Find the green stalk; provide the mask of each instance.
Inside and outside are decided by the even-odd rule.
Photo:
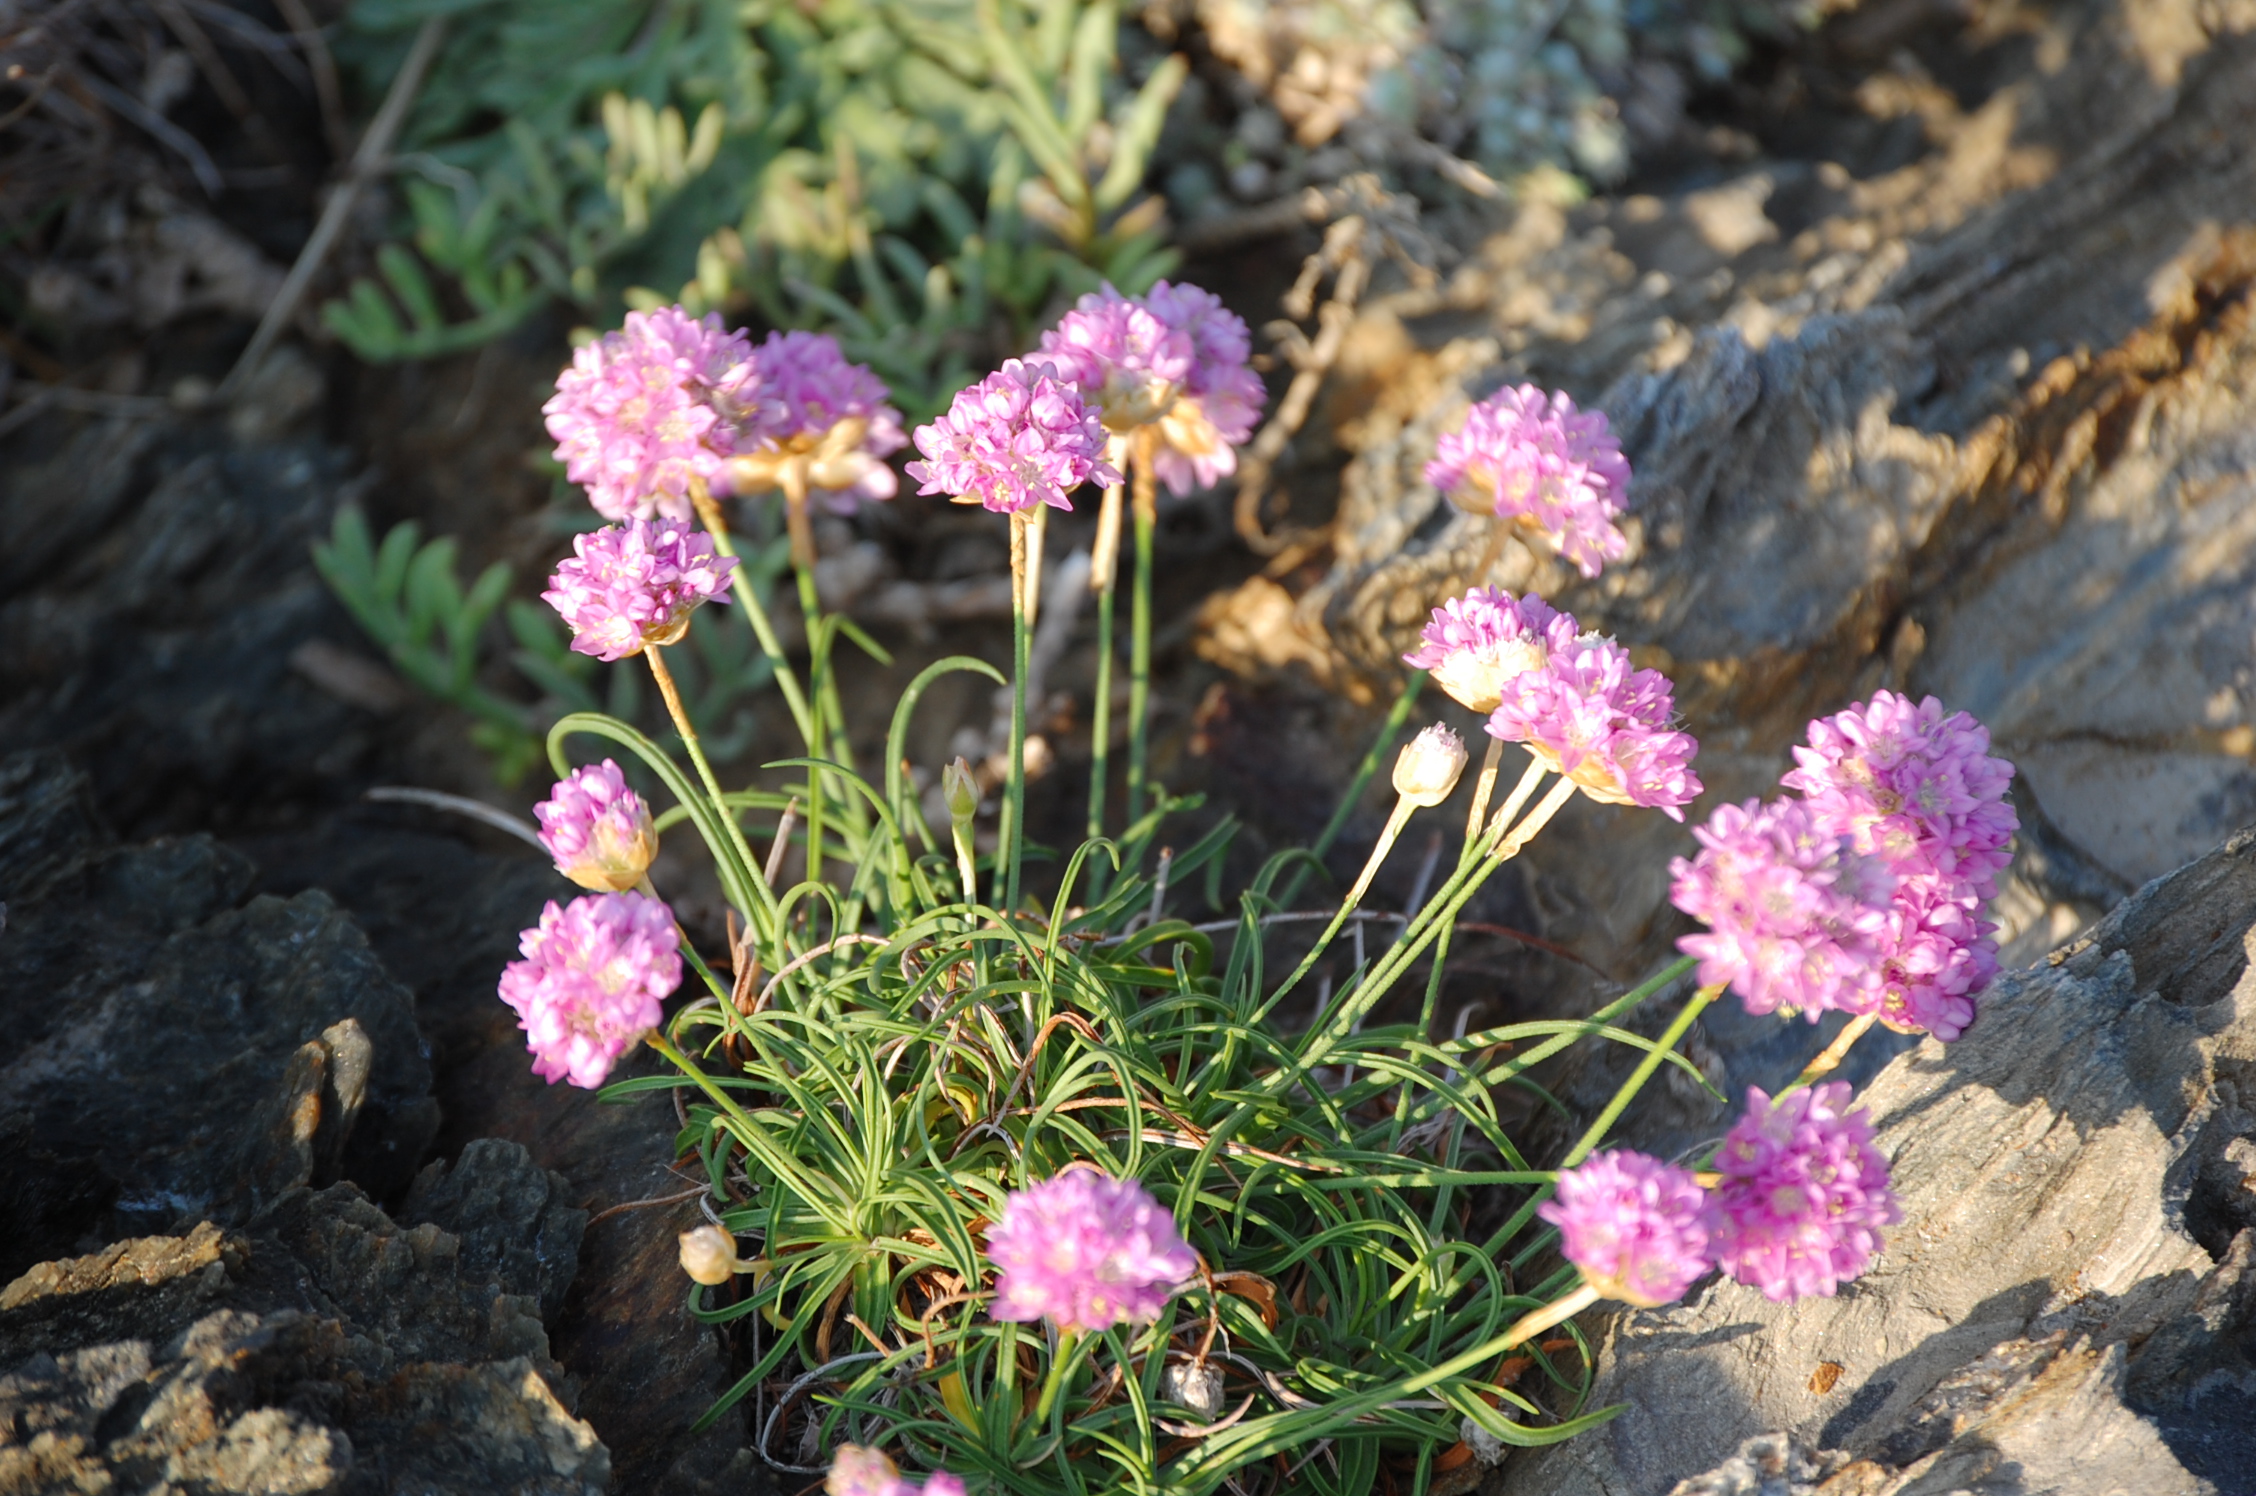
[[[1033,1423],[1038,1427],[1047,1423],[1051,1411],[1069,1373],[1079,1337],[1077,1331],[1061,1329],[1057,1351],[1039,1394],[1033,1416]]]
[[[1094,700],[1092,706],[1092,762],[1086,834],[1091,840],[1102,836],[1107,793],[1110,727],[1110,703],[1113,657],[1115,589],[1109,585],[1097,594],[1097,627],[1098,649]],[[1091,902],[1101,901],[1101,890],[1092,889]]]
[[[1409,674],[1401,691],[1332,815],[1310,850],[1320,860],[1341,833],[1365,790],[1377,772],[1406,722],[1429,675],[1425,670],[1414,670]],[[1309,864],[1303,861],[1295,868],[1278,897],[1278,907],[1290,910],[1309,872]]]
[[[1027,570],[1027,522],[1021,513],[1012,515],[1011,552],[1013,587],[1013,640],[1012,709],[1009,744],[1008,797],[1004,812],[1007,823],[1002,829],[1004,893],[1001,907],[1007,919],[1017,911],[1020,891],[1025,791],[1026,681],[1029,669],[1030,638],[1026,610]]]
[[[648,645],[643,651],[669,713],[729,838],[731,846],[753,876],[758,877],[760,863],[754,858],[735,815],[704,752],[700,741],[680,698],[669,668],[665,665],[660,646]],[[769,931],[769,939],[780,937],[780,931]],[[747,918],[755,912],[747,909]]]
[[[1131,601],[1130,758],[1126,784],[1127,822],[1132,827],[1142,816],[1148,764],[1149,694],[1151,656],[1153,551],[1156,527],[1156,475],[1151,464],[1154,433],[1148,428],[1136,433],[1132,463],[1135,565]]]
[[[744,608],[757,640],[810,754],[818,752],[808,701],[783,652],[779,637],[741,563],[734,571],[731,583],[740,606]],[[691,478],[689,491],[693,504],[719,555],[726,557],[738,556],[719,506],[702,480]]]
[[[1572,1168],[1597,1147],[1636,1095],[1665,1061],[1665,1056],[1673,1051],[1702,1011],[1725,989],[1722,983],[1697,989],[1668,1028],[1561,1162],[1560,1169]]]

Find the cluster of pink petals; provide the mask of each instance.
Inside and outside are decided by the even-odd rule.
[[[1570,647],[1576,632],[1575,622],[1532,594],[1516,599],[1508,591],[1475,587],[1462,597],[1451,599],[1435,609],[1422,632],[1420,649],[1403,656],[1406,663],[1429,672],[1446,693],[1471,711],[1490,714],[1502,703],[1508,685],[1521,675],[1544,667],[1549,659],[1553,633],[1563,628],[1560,645]]]
[[[682,966],[675,923],[665,903],[636,893],[608,893],[577,898],[568,907],[549,902],[536,926],[521,935],[522,960],[509,963],[500,978],[499,995],[518,1015],[534,1060],[533,1071],[551,1083],[563,1078],[580,1087],[599,1087],[619,1059],[640,1037],[660,1023],[662,1001],[680,985]]]
[[[1526,385],[1504,389],[1472,407],[1462,429],[1440,437],[1426,479],[1461,506],[1478,513],[1493,512],[1498,519],[1524,519],[1550,535],[1559,552],[1588,578],[1627,554],[1627,540],[1615,521],[1624,512],[1630,470],[1603,412],[1579,412],[1570,397]]]
[[[907,463],[906,472],[921,483],[920,494],[942,494],[998,512],[1017,513],[1040,504],[1070,511],[1070,494],[1084,483],[1116,484],[1121,476],[1103,460],[1108,438],[1101,421],[1073,384],[1048,363],[1012,359],[977,384],[960,391],[939,421],[916,429],[915,443],[927,460]]]
[[[717,314],[693,320],[679,306],[629,314],[622,328],[578,349],[544,409],[547,427],[571,481],[584,485],[596,510],[611,519],[690,516],[689,486],[693,479],[711,483],[739,442],[738,427],[757,401],[759,380],[748,339],[724,328]]]
[[[1572,615],[1562,613],[1547,626],[1547,637],[1553,641],[1545,668],[1516,675],[1485,729],[1500,740],[1520,742],[1598,801],[1657,808],[1681,822],[1683,806],[1698,796],[1703,786],[1689,766],[1699,747],[1692,735],[1673,729],[1673,693],[1668,679],[1657,671],[1632,667],[1627,650],[1611,639],[1591,634],[1568,639],[1575,626]]]
[[[1899,876],[1927,873],[1968,888],[1985,900],[1994,896],[1996,875],[2007,866],[2018,819],[2007,797],[2014,770],[2009,761],[1990,756],[1987,730],[1966,712],[1945,713],[1939,700],[1931,696],[1916,705],[1906,697],[1882,690],[1869,703],[1810,723],[1809,746],[1794,749],[1797,766],[1782,782],[1802,792],[1826,821],[1850,829],[1863,849],[1885,858]]]
[[[1179,496],[1209,487],[1236,470],[1236,448],[1250,439],[1267,396],[1259,376],[1250,366],[1250,334],[1243,320],[1225,308],[1218,297],[1197,286],[1160,281],[1142,299],[1159,321],[1189,336],[1193,358],[1180,396],[1159,421],[1160,443],[1154,459],[1155,472]]]
[[[686,631],[690,613],[703,602],[723,599],[737,559],[717,555],[711,538],[682,520],[667,518],[653,521],[633,520],[574,537],[575,555],[560,562],[543,597],[561,615],[574,634],[572,649],[608,661],[630,657],[649,645],[673,644]]]
[[[1108,284],[1099,292],[1087,294],[1041,337],[1038,357],[1052,364],[1059,374],[1074,383],[1110,431],[1123,434],[1149,423],[1171,408],[1193,370],[1194,344],[1190,334],[1161,320],[1144,302],[1122,296]]]
[[[1138,1181],[1114,1179],[1088,1169],[1074,1169],[1009,1196],[999,1219],[987,1232],[987,1251],[998,1270],[993,1316],[1006,1321],[1049,1319],[1068,1332],[1097,1332],[1119,1323],[1157,1320],[1168,1298],[1197,1270],[1197,1256],[1178,1234],[1171,1217]]]
[[[965,1488],[961,1479],[944,1471],[934,1471],[921,1487],[902,1476],[892,1460],[877,1449],[849,1444],[838,1447],[823,1487],[828,1496],[918,1496],[920,1489],[924,1496],[964,1496]]]
[[[628,785],[616,762],[607,758],[599,764],[582,766],[555,784],[549,798],[533,807],[541,841],[565,877],[585,888],[617,892],[634,888],[642,879],[657,851],[657,836],[648,806]]]
[[[813,492],[837,512],[852,512],[862,500],[887,500],[896,494],[899,481],[884,459],[907,444],[899,412],[888,403],[890,390],[865,366],[849,362],[831,335],[795,330],[772,333],[751,357],[758,376],[758,398],[739,443],[739,450],[806,452],[812,456]]]
[[[1679,940],[1679,949],[1700,958],[1699,977],[1702,984],[1730,984],[1751,1012],[1802,1011],[1814,1023],[1825,1010],[1871,1013],[1883,1002],[1882,967],[1892,946],[1891,899],[1896,881],[1879,860],[1859,853],[1848,835],[1824,828],[1804,803],[1787,799],[1767,805],[1751,800],[1742,805],[1721,805],[1694,834],[1702,849],[1694,859],[1672,862],[1672,902],[1710,928]]]
[[[1680,1298],[1710,1267],[1707,1196],[1690,1172],[1640,1153],[1625,1150],[1600,1153],[1559,1175],[1555,1198],[1537,1209],[1540,1217],[1561,1229],[1562,1253],[1603,1296],[1647,1308]]]
[[[1747,1114],[1728,1132],[1713,1161],[1723,1180],[1714,1190],[1710,1232],[1718,1264],[1735,1280],[1757,1288],[1774,1301],[1833,1294],[1839,1283],[1860,1276],[1880,1250],[1879,1229],[1900,1219],[1900,1210],[1890,1190],[1888,1163],[1873,1145],[1870,1124],[1863,1112],[1844,1113],[1851,1088],[1834,1081],[1791,1094],[1774,1103],[1760,1089],[1750,1089]]]
[[[1996,975],[1999,965],[1994,924],[1982,918],[1979,898],[1927,874],[1915,874],[1900,880],[1890,910],[1890,925],[1881,972],[1881,1021],[1904,1032],[1929,1032],[1944,1043],[1957,1040],[1975,1019],[1978,995]]]

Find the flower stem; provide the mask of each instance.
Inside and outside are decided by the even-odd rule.
[[[1002,829],[1004,894],[1000,905],[1007,917],[1017,910],[1020,887],[1025,788],[1026,679],[1029,668],[1029,633],[1027,611],[1027,586],[1028,520],[1022,512],[1013,514],[1011,522],[1011,555],[1013,594],[1013,639],[1012,710],[1008,755],[1008,797],[1004,810],[1006,823]]]
[[[1599,1290],[1586,1282],[1564,1298],[1527,1314],[1505,1331],[1502,1340],[1507,1347],[1526,1344],[1545,1331],[1565,1321],[1598,1301],[1601,1297]]]
[[[1412,670],[1374,740],[1330,818],[1310,849],[1318,860],[1325,855],[1349,819],[1370,781],[1374,778],[1403,727],[1429,675],[1425,670]],[[1291,909],[1311,867],[1305,859],[1296,865],[1276,897],[1277,907]]]
[[[976,903],[978,895],[976,863],[969,825],[951,825],[951,834],[961,885],[963,902],[968,905]]]
[[[1070,1369],[1079,1336],[1077,1331],[1061,1330],[1057,1350],[1038,1396],[1032,1419],[1037,1426],[1046,1423]]]
[[[1097,654],[1095,687],[1092,708],[1092,759],[1087,834],[1092,839],[1103,835],[1111,728],[1111,689],[1113,657],[1115,588],[1108,586],[1097,593]]]
[[[1699,1015],[1724,989],[1723,983],[1698,988],[1607,1105],[1561,1162],[1561,1169],[1571,1168],[1583,1161],[1600,1143],[1630,1103],[1681,1041]]]
[[[735,569],[731,583],[783,696],[810,754],[817,751],[809,706],[799,682],[783,652],[779,638],[743,565]],[[698,516],[721,556],[737,557],[721,508],[702,480],[692,477],[688,490]]]
[[[1027,512],[1027,567],[1025,611],[1029,630],[1037,628],[1039,620],[1048,512],[1047,505],[1036,505]]]
[[[1504,741],[1491,736],[1475,784],[1466,826],[1466,841],[1469,846],[1478,833],[1491,798],[1498,774]]]
[[[1416,807],[1406,798],[1399,797],[1357,880],[1318,939],[1291,974],[1264,1003],[1261,1012],[1267,1013],[1302,980],[1314,966],[1356,908],[1378,869],[1384,861]]]
[[[1579,787],[1572,779],[1561,778],[1531,812],[1503,838],[1492,855],[1499,862],[1510,860],[1527,845],[1574,795]],[[1524,798],[1523,789],[1531,790],[1544,768],[1538,760],[1498,817],[1498,826],[1507,824],[1509,815],[1515,812]]]
[[[1142,815],[1148,763],[1150,662],[1151,658],[1153,552],[1156,527],[1156,477],[1152,461],[1153,432],[1148,428],[1135,434],[1132,463],[1135,564],[1131,597],[1130,757],[1126,788],[1128,825],[1133,826]]]
[[[1827,1047],[1811,1061],[1793,1082],[1777,1094],[1781,1097],[1806,1087],[1837,1068],[1860,1038],[1875,1025],[1879,1015],[1874,1012],[1856,1016]]]
[[[758,861],[753,856],[734,811],[729,805],[681,700],[676,685],[659,646],[647,645],[642,652],[648,663],[670,716],[722,822],[733,849],[756,888],[764,895],[768,892]]]

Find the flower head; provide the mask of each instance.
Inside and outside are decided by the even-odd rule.
[[[1121,477],[1103,459],[1107,441],[1104,425],[1072,384],[1047,363],[1012,359],[982,381],[958,393],[941,420],[916,429],[915,442],[927,460],[908,463],[906,472],[920,481],[922,494],[947,493],[959,502],[978,503],[995,512],[1017,513],[1040,503],[1070,511],[1070,493],[1084,483],[1117,484]]]
[[[1548,658],[1545,668],[1516,675],[1486,726],[1488,733],[1505,741],[1518,741],[1597,801],[1657,808],[1682,821],[1682,807],[1700,794],[1703,785],[1689,766],[1699,747],[1692,735],[1672,729],[1673,695],[1668,679],[1655,670],[1632,668],[1626,649],[1599,635],[1572,636],[1573,616],[1561,613],[1547,626]]]
[[[1932,874],[1913,874],[1901,879],[1891,902],[1884,958],[1880,968],[1880,1021],[1902,1032],[1929,1032],[1942,1042],[1956,1041],[1976,1017],[1976,999],[1999,969],[1995,924],[1981,917],[1980,899],[1961,885],[1949,885]]]
[[[1213,294],[1197,286],[1160,281],[1146,295],[1143,302],[1162,323],[1189,336],[1193,357],[1180,394],[1159,418],[1154,470],[1174,494],[1183,495],[1211,486],[1236,470],[1235,449],[1250,439],[1267,395],[1259,376],[1249,367],[1250,337],[1245,323]]]
[[[738,428],[757,399],[759,380],[748,339],[724,328],[717,314],[695,321],[677,306],[627,314],[624,327],[578,349],[543,412],[570,480],[584,485],[595,508],[608,519],[690,517],[690,481],[712,482],[738,444]]]
[[[1460,737],[1446,725],[1437,723],[1424,729],[1400,751],[1391,779],[1397,794],[1418,808],[1430,808],[1443,802],[1453,790],[1467,762],[1469,753]]]
[[[1691,1173],[1635,1151],[1601,1152],[1560,1174],[1555,1198],[1537,1209],[1540,1217],[1561,1229],[1563,1254],[1583,1272],[1585,1279],[1605,1297],[1648,1308],[1676,1300],[1710,1268],[1706,1196]]]
[[[1718,1262],[1728,1275],[1778,1301],[1807,1296],[1831,1296],[1839,1283],[1860,1276],[1880,1250],[1879,1229],[1901,1218],[1890,1188],[1888,1162],[1873,1145],[1870,1124],[1863,1112],[1843,1113],[1851,1087],[1831,1081],[1773,1101],[1759,1089],[1749,1089],[1747,1112],[1726,1136],[1714,1159],[1723,1181],[1713,1193],[1710,1231]]]
[[[1526,521],[1550,535],[1561,554],[1589,578],[1627,554],[1627,540],[1614,521],[1624,510],[1630,470],[1603,412],[1579,412],[1570,397],[1527,385],[1504,389],[1472,407],[1461,430],[1440,437],[1426,479],[1468,512]]]
[[[839,1446],[825,1481],[827,1496],[917,1496],[920,1488],[903,1477],[891,1459],[877,1449],[848,1444]],[[921,1487],[924,1496],[965,1496],[962,1480],[944,1471],[934,1471]]]
[[[1996,875],[2008,864],[2017,816],[2007,796],[2014,770],[2008,761],[1988,755],[1988,731],[1966,712],[1946,713],[1934,696],[1915,705],[1906,697],[1882,690],[1868,703],[1810,723],[1809,746],[1794,749],[1797,766],[1782,782],[1806,795],[1821,818],[1854,834],[1861,848],[1885,858],[1900,877],[1927,872],[1966,886],[1983,900],[1994,896]]]
[[[499,996],[517,1013],[534,1057],[534,1072],[551,1082],[564,1078],[583,1088],[598,1087],[627,1049],[661,1020],[661,1001],[678,987],[682,970],[675,922],[665,903],[634,892],[582,896],[563,908],[551,900],[536,927],[523,932],[520,945],[523,959],[507,964],[499,983]]]
[[[647,804],[628,786],[616,762],[608,759],[597,765],[582,766],[555,785],[548,799],[533,808],[542,843],[556,862],[559,871],[583,888],[621,893],[638,886],[657,852],[658,839]]]
[[[1421,648],[1403,657],[1407,664],[1429,671],[1444,691],[1466,708],[1479,713],[1492,713],[1501,703],[1507,684],[1523,673],[1541,669],[1548,660],[1547,629],[1560,615],[1534,594],[1516,600],[1508,591],[1476,588],[1435,608],[1421,635]],[[1575,628],[1570,618],[1565,631],[1571,639]]]
[[[999,1320],[1026,1322],[1047,1317],[1067,1331],[1098,1331],[1123,1321],[1155,1321],[1172,1292],[1197,1269],[1197,1256],[1179,1236],[1169,1215],[1141,1184],[1077,1168],[1012,1194],[987,1237],[988,1254],[999,1270],[993,1314]]]
[[[1082,296],[1056,327],[1042,333],[1038,355],[1074,383],[1111,433],[1127,433],[1156,420],[1173,406],[1193,368],[1194,344],[1189,333],[1163,322],[1145,303],[1119,295],[1108,283],[1101,291]]]
[[[1702,847],[1695,859],[1672,862],[1672,902],[1710,928],[1679,940],[1679,948],[1702,959],[1698,974],[1703,984],[1730,983],[1752,1013],[1803,1010],[1814,1023],[1826,1009],[1870,1013],[1882,1004],[1881,969],[1890,943],[1890,896],[1895,881],[1879,861],[1856,852],[1849,836],[1822,828],[1807,806],[1796,800],[1752,802],[1720,806],[1693,834]]]
[[[686,632],[690,613],[703,602],[723,599],[737,559],[717,555],[710,537],[678,519],[635,520],[574,537],[575,555],[560,563],[543,595],[574,631],[573,650],[609,661],[630,657],[648,645],[672,644]]]
[[[706,1224],[681,1233],[678,1238],[679,1259],[685,1272],[694,1282],[706,1286],[718,1286],[727,1282],[743,1266],[737,1254],[735,1236],[723,1227],[715,1224]]]
[[[737,452],[726,464],[727,484],[738,493],[756,493],[783,485],[785,464],[796,465],[801,486],[836,512],[851,513],[863,500],[890,500],[897,491],[897,479],[884,458],[906,445],[899,412],[888,404],[889,390],[866,366],[848,362],[831,335],[797,331],[773,332],[752,356],[759,380],[759,400],[748,421]]]

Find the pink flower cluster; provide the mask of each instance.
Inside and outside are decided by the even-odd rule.
[[[1707,933],[1683,937],[1679,948],[1699,958],[1702,984],[1731,984],[1752,1013],[1802,1010],[1814,1023],[1826,1009],[1868,1013],[1881,1004],[1880,969],[1891,940],[1889,902],[1895,880],[1881,862],[1856,851],[1850,836],[1822,828],[1810,807],[1796,800],[1721,806],[1693,834],[1702,847],[1695,859],[1672,862],[1672,902],[1710,927]]]
[[[1462,429],[1440,437],[1426,479],[1468,511],[1527,521],[1550,536],[1561,554],[1589,578],[1627,554],[1627,540],[1615,521],[1625,508],[1630,470],[1603,412],[1579,412],[1570,397],[1526,385],[1504,389],[1472,407]]]
[[[1704,786],[1689,766],[1699,747],[1692,735],[1673,729],[1673,691],[1668,679],[1656,670],[1633,668],[1627,650],[1609,638],[1587,634],[1562,643],[1575,626],[1571,615],[1560,614],[1546,633],[1553,645],[1544,668],[1514,677],[1485,729],[1500,740],[1520,742],[1597,801],[1657,808],[1681,822],[1683,806],[1698,796]]]
[[[682,966],[675,923],[665,903],[636,893],[609,893],[576,898],[568,907],[549,902],[537,926],[521,934],[522,959],[508,964],[500,978],[499,995],[518,1015],[534,1060],[534,1072],[552,1083],[563,1078],[580,1087],[597,1088],[629,1047],[661,1021],[661,1003],[680,983]]]
[[[1581,634],[1574,615],[1557,611],[1533,595],[1517,599],[1503,590],[1475,589],[1434,609],[1417,650],[1404,656],[1406,663],[1429,671],[1460,704],[1489,714],[1486,730],[1493,738],[1526,744],[1530,752],[1599,801],[1659,808],[1676,820],[1703,787],[1689,766],[1699,747],[1692,735],[1673,729],[1673,688],[1659,671],[1634,668],[1624,647],[1602,636]]]
[[[1880,1250],[1879,1229],[1902,1218],[1889,1184],[1888,1163],[1873,1145],[1870,1123],[1863,1112],[1844,1112],[1851,1088],[1835,1081],[1789,1095],[1775,1102],[1759,1089],[1750,1089],[1746,1114],[1728,1133],[1714,1160],[1723,1180],[1717,1187],[1711,1230],[1718,1264],[1735,1280],[1757,1288],[1774,1301],[1833,1294],[1839,1283],[1860,1276]]]
[[[622,892],[638,886],[657,852],[657,836],[648,806],[629,786],[615,761],[607,759],[596,765],[581,766],[555,785],[548,799],[533,808],[541,839],[562,874],[582,887],[600,891]]]
[[[1494,713],[1517,676],[1544,668],[1553,646],[1570,647],[1577,630],[1572,616],[1561,615],[1534,594],[1517,600],[1507,591],[1477,588],[1436,608],[1422,632],[1420,649],[1404,656],[1405,663],[1428,671],[1447,694],[1472,712]]]
[[[1160,321],[1190,337],[1193,359],[1180,396],[1159,420],[1160,442],[1154,469],[1170,490],[1180,496],[1212,486],[1236,470],[1236,448],[1250,439],[1267,396],[1259,375],[1250,367],[1250,334],[1243,320],[1225,308],[1218,297],[1199,287],[1160,281],[1143,300]]]
[[[927,460],[907,464],[906,472],[921,483],[921,494],[946,493],[960,502],[977,503],[994,512],[1017,513],[1040,504],[1070,511],[1070,494],[1084,483],[1114,484],[1122,480],[1104,460],[1107,439],[1103,424],[1075,386],[1048,363],[1012,360],[977,384],[959,392],[940,420],[917,429],[914,441]]]
[[[1691,1173],[1638,1152],[1623,1150],[1600,1153],[1560,1174],[1554,1199],[1538,1208],[1538,1216],[1561,1229],[1562,1253],[1603,1296],[1647,1308],[1679,1299],[1709,1268],[1709,1200]]]
[[[1170,1295],[1197,1270],[1197,1256],[1178,1234],[1169,1215],[1141,1184],[1077,1168],[1009,1195],[999,1220],[987,1232],[987,1251],[998,1270],[993,1317],[1007,1321],[1053,1320],[1064,1332],[1099,1331],[1121,1322],[1147,1322],[1157,1319]]]
[[[1807,798],[1771,807],[1723,807],[1699,834],[1704,849],[1694,861],[1674,863],[1674,903],[1710,926],[1709,934],[1684,937],[1679,948],[1701,957],[1703,981],[1729,981],[1754,1012],[1799,1008],[1813,1019],[1827,1009],[1874,1014],[1891,1027],[1954,1041],[1974,1022],[1977,996],[1999,969],[1994,928],[1981,914],[2008,859],[2017,818],[2007,797],[2013,766],[1988,754],[1988,734],[1973,718],[1882,691],[1869,703],[1811,723],[1809,746],[1795,749],[1798,767],[1783,779]],[[1816,872],[1836,867],[1819,889]]]
[[[918,1496],[920,1489],[924,1496],[964,1496],[965,1488],[961,1479],[944,1471],[934,1471],[921,1487],[903,1477],[892,1460],[878,1449],[849,1444],[838,1447],[823,1487],[828,1496]]]
[[[572,649],[608,661],[626,658],[649,646],[675,643],[686,632],[690,613],[704,601],[723,600],[737,559],[717,556],[712,539],[681,520],[633,520],[574,537],[575,555],[560,562],[543,597],[561,615],[574,634]]]
[[[1776,1100],[1751,1088],[1746,1111],[1716,1153],[1719,1184],[1704,1192],[1691,1172],[1631,1151],[1603,1152],[1560,1174],[1555,1197],[1537,1212],[1561,1231],[1561,1252],[1602,1296],[1648,1307],[1677,1299],[1713,1265],[1777,1301],[1834,1294],[1838,1284],[1862,1275],[1880,1249],[1879,1229],[1902,1218],[1889,1184],[1889,1165],[1874,1145],[1865,1113],[1843,1111],[1850,1087],[1836,1081]]]
[[[1161,320],[1143,301],[1124,297],[1107,284],[1100,292],[1087,294],[1052,328],[1041,335],[1038,357],[1051,363],[1060,375],[1073,383],[1112,433],[1126,433],[1151,422],[1171,408],[1193,369],[1194,347],[1190,334]]]
[[[889,389],[865,366],[848,362],[831,335],[796,330],[772,333],[752,355],[760,396],[739,439],[739,451],[748,454],[728,464],[730,485],[748,491],[772,486],[773,459],[778,455],[806,457],[811,491],[837,512],[852,512],[862,500],[888,500],[896,494],[899,481],[884,459],[907,444],[899,411],[888,404]]]
[[[687,496],[691,480],[711,483],[740,442],[739,426],[758,400],[760,379],[747,338],[724,328],[716,314],[695,321],[677,306],[628,315],[622,328],[578,349],[543,410],[570,480],[586,487],[594,507],[608,519],[688,518],[693,508]]]

